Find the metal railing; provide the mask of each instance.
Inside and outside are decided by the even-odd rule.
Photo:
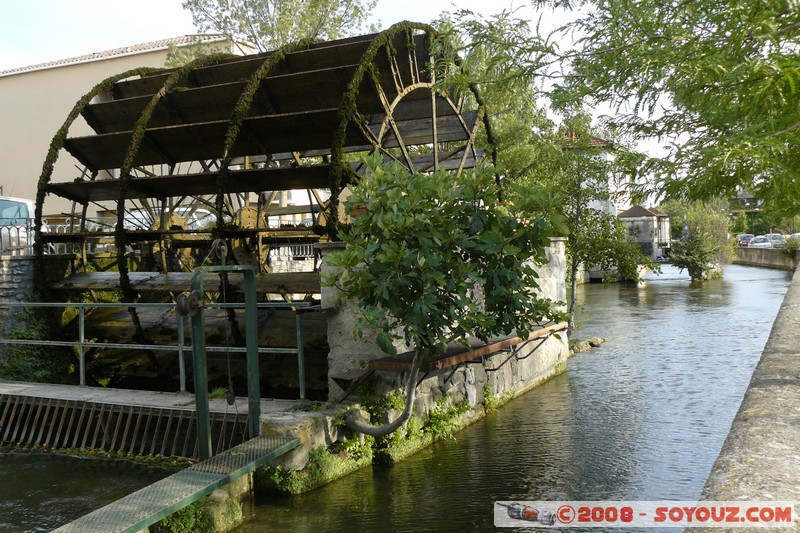
[[[33,238],[34,234],[33,223],[33,219],[27,218],[18,218],[14,219],[0,219],[0,253],[7,255],[12,255],[16,256],[25,255],[31,255],[33,252]]]
[[[174,312],[174,317],[177,323],[178,342],[174,344],[153,344],[98,342],[85,339],[86,310],[93,308],[148,308],[175,309],[175,303],[106,303],[72,302],[67,303],[51,302],[0,302],[0,309],[7,308],[13,309],[50,308],[76,308],[78,312],[78,341],[69,341],[14,339],[0,338],[0,345],[27,345],[77,348],[79,360],[79,385],[86,385],[86,354],[88,349],[97,348],[172,351],[177,352],[179,369],[179,384],[180,392],[186,392],[186,384],[185,351],[191,353],[191,344],[185,344],[185,320],[188,318]],[[305,368],[300,309],[310,310],[314,304],[307,302],[259,302],[256,309],[290,309],[294,311],[297,343],[297,348],[281,347],[258,347],[258,354],[297,354],[299,393],[301,399],[305,399]],[[246,353],[246,348],[234,346],[206,346],[206,352],[223,353]],[[202,305],[206,309],[244,309],[244,303],[209,303]]]

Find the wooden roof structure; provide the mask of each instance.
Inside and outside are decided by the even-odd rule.
[[[278,191],[308,190],[309,203],[305,210],[313,219],[312,227],[305,227],[306,241],[335,236],[335,226],[340,221],[339,196],[347,185],[357,180],[363,169],[356,161],[358,154],[379,153],[416,171],[445,169],[458,173],[477,164],[485,155],[475,144],[476,133],[485,119],[481,107],[469,108],[470,98],[437,89],[430,48],[433,30],[421,24],[401,23],[383,32],[327,42],[300,42],[272,52],[249,56],[200,58],[181,68],[130,71],[102,81],[79,102],[55,137],[38,186],[37,217],[41,220],[46,198],[52,195],[73,201],[70,225],[62,232],[39,232],[37,240],[46,243],[72,243],[84,262],[92,243],[115,243],[122,277],[128,273],[126,248],[142,242],[179,255],[172,240],[197,249],[213,239],[234,239],[232,246],[256,238],[258,248],[278,242],[265,224]],[[217,219],[214,231],[198,232],[194,239],[181,239],[187,228],[175,223],[175,212],[185,213],[188,208],[214,209]],[[52,182],[52,164],[64,152],[80,163],[80,175],[72,181]],[[126,212],[149,212],[153,219],[150,227],[133,229],[125,227]],[[83,289],[108,284],[108,279],[95,280],[89,275],[60,285]],[[80,115],[94,133],[71,137],[70,128]],[[117,221],[93,223],[90,210],[117,214]],[[258,209],[258,221],[245,225],[240,214],[244,208]],[[170,267],[165,259],[156,267],[165,275],[175,268],[186,271],[190,265]],[[264,276],[270,273],[263,256],[255,262]],[[131,286],[130,280],[119,283],[123,288]]]

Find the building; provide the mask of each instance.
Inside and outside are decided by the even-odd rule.
[[[6,195],[34,199],[37,192],[38,181],[51,141],[78,100],[98,83],[111,76],[140,67],[164,67],[171,50],[188,57],[200,47],[204,52],[242,54],[256,52],[253,47],[220,34],[190,35],[151,42],[0,72],[0,140],[0,186]],[[56,165],[53,179],[75,179],[79,173],[74,162],[61,158]],[[70,131],[71,135],[91,132],[86,122],[79,118]],[[63,212],[71,209],[65,202]]]
[[[619,182],[614,173],[608,175],[607,181],[604,185],[606,194],[604,199],[592,199],[587,207],[612,216],[616,216],[630,207],[630,194],[625,184]],[[591,135],[587,141],[583,141],[577,133],[569,133],[566,137],[562,146],[566,149],[575,150],[591,150],[594,157],[609,163],[613,162],[615,155],[614,142]]]
[[[671,229],[669,216],[655,208],[646,208],[639,205],[635,205],[618,215],[619,220],[628,230],[631,236],[639,246],[642,253],[654,260],[668,255],[670,244]]]

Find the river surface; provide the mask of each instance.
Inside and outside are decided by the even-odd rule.
[[[599,348],[570,358],[568,371],[510,403],[474,425],[396,465],[367,468],[304,496],[262,499],[251,506],[252,518],[236,531],[244,533],[271,531],[314,532],[493,531],[493,501],[503,500],[696,500],[720,449],[763,348],[789,282],[788,272],[728,265],[724,279],[695,284],[670,266],[638,286],[586,285],[578,288],[578,338],[603,337],[608,341]],[[0,452],[0,532],[49,530],[171,473],[126,463],[66,458],[57,455],[5,454]]]
[[[786,272],[728,265],[724,279],[695,284],[671,266],[639,286],[587,285],[578,288],[578,338],[598,336],[608,340],[601,348],[571,357],[567,371],[457,434],[455,439],[438,443],[399,464],[365,469],[304,496],[257,501],[254,516],[239,532],[288,531],[298,532],[493,531],[493,502],[499,500],[697,500],[734,417],[791,279]]]

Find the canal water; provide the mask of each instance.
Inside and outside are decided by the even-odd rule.
[[[7,533],[50,531],[58,527],[169,475],[175,470],[128,462],[105,459],[92,459],[45,453],[32,453],[0,448],[0,532]]]
[[[767,338],[791,277],[786,272],[728,265],[724,279],[695,284],[670,266],[638,286],[584,285],[577,292],[579,310],[577,338],[601,336],[608,340],[601,348],[570,358],[568,372],[519,398],[483,420],[399,464],[365,469],[304,496],[256,501],[254,517],[238,531],[251,533],[267,531],[318,532],[455,531],[493,531],[493,502],[497,500],[696,500],[717,456]]]
[[[601,348],[570,358],[568,371],[510,403],[502,409],[458,433],[454,439],[440,442],[399,464],[367,468],[306,495],[252,501],[251,518],[238,532],[290,531],[294,532],[493,531],[493,502],[499,500],[695,500],[721,447],[767,338],[791,277],[785,272],[728,265],[724,279],[695,284],[671,266],[637,286],[587,285],[578,288],[578,338],[601,336],[608,340]],[[47,531],[171,473],[124,463],[66,458],[53,455],[5,454],[0,452],[0,531]]]

